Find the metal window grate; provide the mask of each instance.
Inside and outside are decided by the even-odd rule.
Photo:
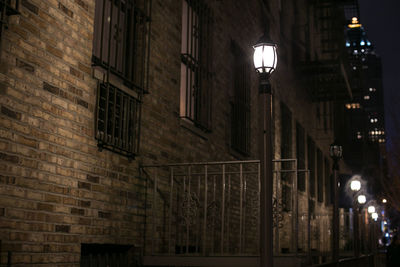
[[[234,56],[234,68],[233,73],[234,77],[233,92],[233,101],[231,104],[231,147],[238,152],[246,156],[250,154],[250,114],[250,68],[243,51],[239,48],[236,44],[232,43],[232,48]]]
[[[125,85],[137,91],[142,92],[147,90],[148,65],[149,49],[150,15],[151,0],[96,0],[94,27],[94,36],[92,61],[93,65],[103,67],[107,72],[107,83],[111,73],[124,81]]]
[[[212,17],[211,10],[200,0],[183,0],[182,13],[182,33],[181,56],[181,102],[180,113],[181,117],[187,119],[192,122],[198,127],[206,131],[210,130],[211,126],[211,68],[212,60],[211,49],[212,45],[211,41]]]
[[[133,158],[137,155],[139,146],[140,119],[141,113],[141,103],[140,99],[129,94],[115,87],[108,83],[99,83],[98,90],[97,109],[96,132],[96,137],[99,149],[104,148],[126,156],[129,158]]]

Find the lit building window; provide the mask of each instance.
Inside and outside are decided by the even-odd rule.
[[[367,41],[367,46],[371,46],[371,45],[370,41]]]
[[[364,100],[369,100],[370,98],[369,94],[368,96],[367,94],[365,97],[364,95]]]
[[[364,46],[365,45],[365,41],[363,40],[361,40],[360,43],[361,46]]]
[[[346,42],[346,47],[350,47],[350,43],[348,42]]]
[[[371,92],[375,92],[376,90],[376,88],[371,88],[373,87],[369,88],[370,93]]]
[[[356,70],[358,68],[355,66],[353,66],[353,70]]]
[[[346,106],[345,107],[348,109],[358,109],[362,106],[358,103],[348,103],[344,105]]]

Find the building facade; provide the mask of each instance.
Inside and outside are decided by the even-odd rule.
[[[258,78],[252,66],[253,46],[265,31],[278,43],[278,66],[271,78],[273,93],[273,120],[274,190],[274,252],[276,256],[298,256],[299,261],[314,263],[327,260],[331,251],[332,213],[332,163],[327,150],[334,139],[335,97],[348,97],[345,72],[341,71],[338,50],[345,42],[328,42],[342,21],[343,8],[334,1],[304,1],[144,0],[137,1],[119,0],[25,0],[21,1],[4,1],[1,38],[0,191],[0,216],[1,264],[55,266],[85,266],[89,261],[114,259],[132,265],[141,263],[141,257],[162,253],[168,255],[258,255],[258,158],[260,146],[258,142]],[[340,165],[343,172],[352,173],[345,165]],[[326,75],[326,70],[332,70],[333,76]]]

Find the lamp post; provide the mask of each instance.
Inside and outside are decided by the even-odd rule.
[[[359,231],[358,227],[359,225],[358,219],[359,221],[358,214],[358,206],[357,201],[355,198],[356,194],[361,188],[361,182],[358,180],[354,180],[350,183],[350,187],[353,192],[353,204],[354,218],[353,222],[354,232],[354,249],[355,257],[359,257],[360,252],[359,235]]]
[[[372,217],[368,220],[369,222],[369,231],[370,247],[370,251],[373,253],[375,253],[376,244],[375,243],[375,220],[379,217],[375,217],[379,214],[376,211],[376,210],[375,206],[371,205],[369,205],[367,209],[368,214]]]
[[[332,255],[332,261],[337,262],[339,258],[339,220],[338,201],[339,197],[338,192],[338,180],[337,173],[339,169],[338,161],[342,158],[342,146],[335,143],[330,145],[330,155],[333,160],[333,167],[332,165],[333,177],[334,194],[333,211],[332,222],[333,228],[333,232]]]
[[[260,83],[259,84],[259,135],[260,175],[260,183],[261,187],[260,198],[260,266],[265,267],[273,267],[273,222],[272,189],[273,185],[272,166],[272,118],[272,97],[271,86],[269,80],[271,73],[275,70],[277,62],[276,44],[271,41],[265,33],[261,38],[254,46],[254,65],[255,69],[259,74]]]

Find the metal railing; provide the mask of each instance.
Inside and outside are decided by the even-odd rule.
[[[312,265],[312,267],[374,267],[375,265],[375,256],[373,255],[366,255],[356,258],[348,258],[342,259],[337,262],[332,262],[321,264],[316,265]]]
[[[147,189],[145,255],[184,255],[198,256],[259,255],[259,212],[260,172],[259,161],[236,161],[230,162],[196,163],[146,166],[141,167],[142,175],[146,177],[148,182]]]

